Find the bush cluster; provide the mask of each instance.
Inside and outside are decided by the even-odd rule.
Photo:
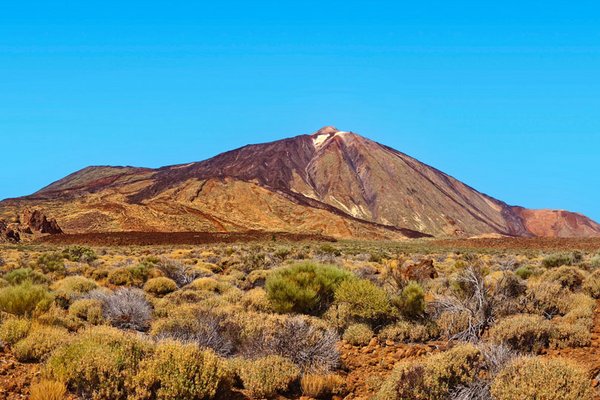
[[[333,301],[335,291],[340,284],[351,277],[349,273],[333,266],[306,262],[276,270],[267,278],[266,285],[267,294],[275,310],[284,313],[291,312],[315,315],[322,313]]]

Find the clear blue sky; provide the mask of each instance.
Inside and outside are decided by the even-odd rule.
[[[571,209],[600,220],[600,6],[594,1],[316,1],[4,1],[0,3],[0,198],[26,195],[63,176],[88,165],[116,165],[157,166],[200,160],[247,143],[268,141],[312,131],[329,124],[361,134],[401,150],[456,177],[482,191],[510,203],[531,207]]]

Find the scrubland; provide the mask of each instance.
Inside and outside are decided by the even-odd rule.
[[[589,251],[448,249],[422,244],[338,242],[334,243],[265,241],[256,243],[161,246],[100,247],[66,246],[0,246],[0,339],[1,343],[0,398],[121,400],[125,399],[390,399],[500,399],[594,399],[600,363],[595,300],[600,298],[600,253]]]

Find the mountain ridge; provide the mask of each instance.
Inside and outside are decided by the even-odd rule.
[[[357,134],[328,126],[312,134],[301,135],[266,143],[248,145],[222,153],[203,161],[156,168],[93,166],[82,169],[41,189],[32,195],[0,202],[0,219],[25,207],[41,207],[57,220],[66,232],[132,231],[137,230],[164,231],[192,231],[204,228],[209,231],[238,231],[244,228],[323,234],[343,238],[365,237],[398,239],[403,237],[434,236],[473,236],[491,234],[514,236],[600,236],[600,225],[583,215],[560,210],[532,210],[510,205],[481,192],[451,176],[406,154]]]

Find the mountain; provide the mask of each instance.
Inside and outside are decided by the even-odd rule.
[[[41,208],[68,233],[123,231],[173,232],[178,231],[226,232],[251,230],[315,233],[342,238],[398,239],[403,237],[442,236],[471,236],[493,234],[520,236],[576,237],[600,236],[600,225],[582,215],[565,211],[526,209],[512,206],[479,192],[454,178],[407,155],[354,133],[341,131],[333,127],[326,127],[310,135],[302,135],[265,144],[249,145],[200,162],[153,169],[126,167],[89,167],[66,177],[29,196],[0,202],[0,219],[9,219],[24,208]]]

